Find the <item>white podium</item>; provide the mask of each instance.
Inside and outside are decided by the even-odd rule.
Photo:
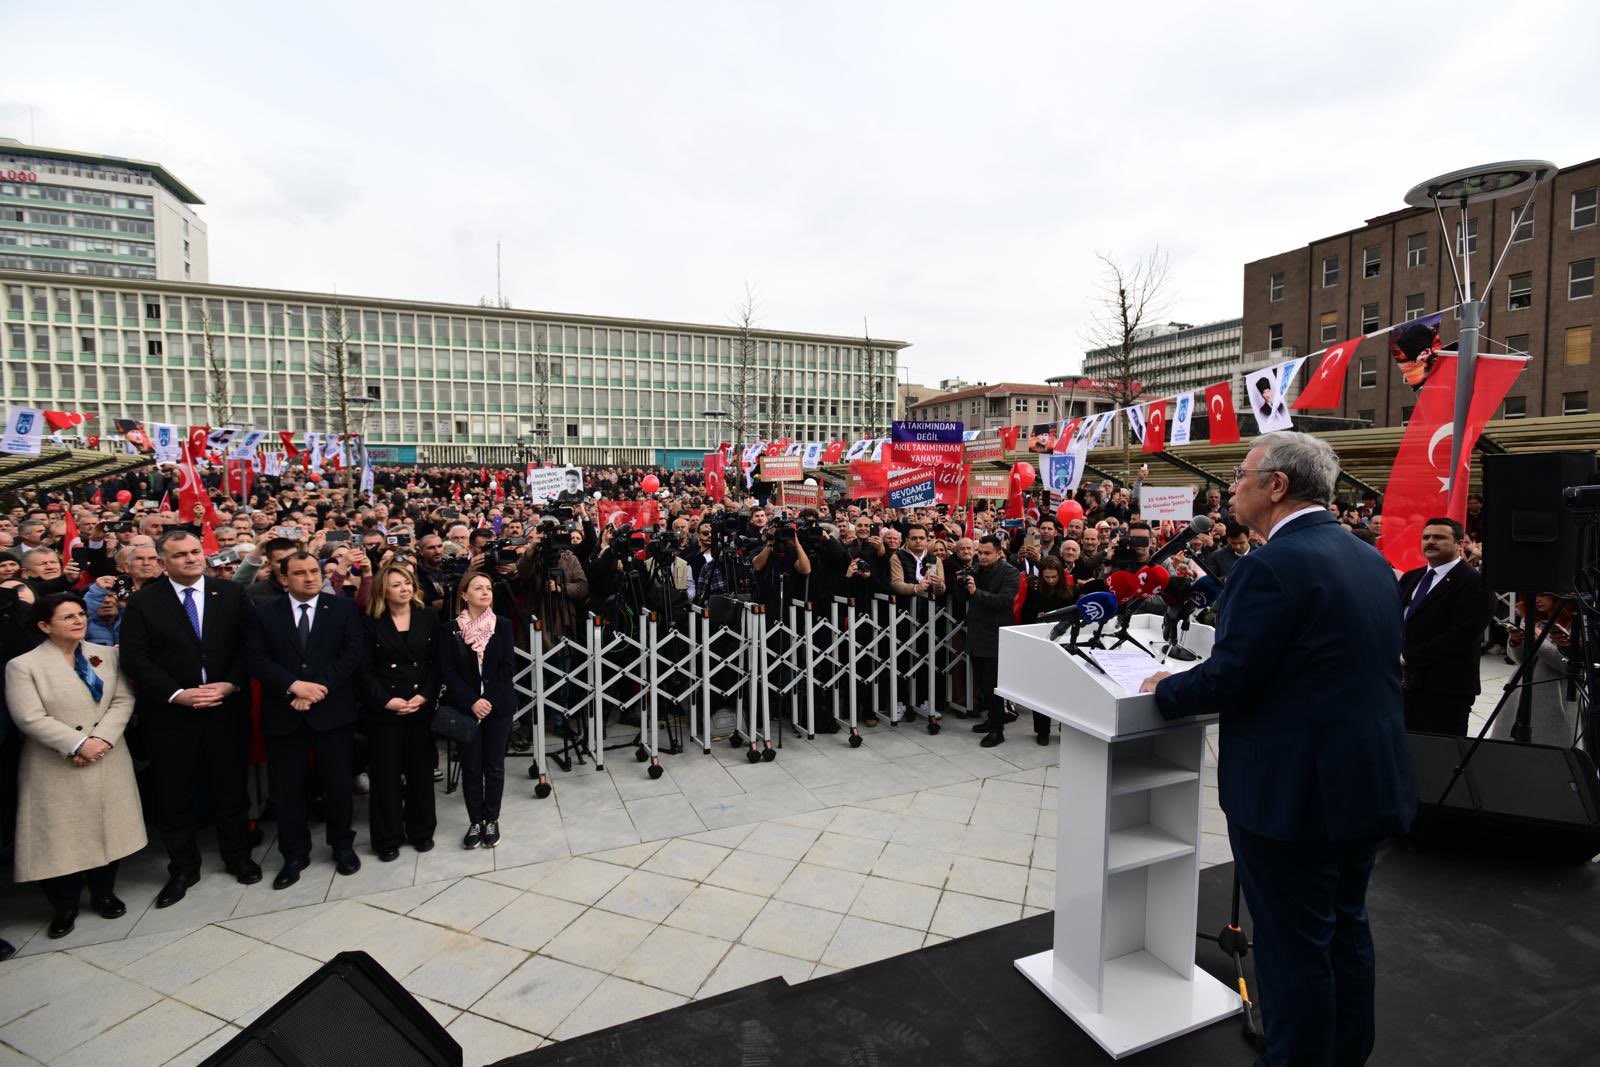
[[[1156,708],[1154,696],[1133,694],[1048,638],[1050,623],[1000,629],[997,691],[1008,700],[1063,723],[1059,788],[1054,936],[1052,949],[1016,961],[1017,968],[1114,1058],[1121,1058],[1232,1015],[1242,1008],[1238,994],[1195,966],[1202,761],[1205,728],[1214,715],[1166,721]],[[1135,616],[1130,630],[1159,658],[1161,616]],[[1194,624],[1181,644],[1203,657],[1211,650],[1212,628]],[[1195,664],[1168,659],[1160,669],[1177,672]]]

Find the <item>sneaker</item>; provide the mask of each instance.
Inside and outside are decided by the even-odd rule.
[[[494,848],[500,839],[500,833],[497,820],[489,820],[483,824],[482,848]]]
[[[370,792],[370,776],[365,772],[361,772],[354,776],[352,784],[352,791],[354,795],[368,795]]]
[[[897,703],[891,713],[890,718],[891,723],[897,723],[901,721],[906,717],[907,710],[905,703]]]
[[[465,850],[480,847],[483,839],[483,824],[475,822],[469,828],[462,840],[462,846]]]

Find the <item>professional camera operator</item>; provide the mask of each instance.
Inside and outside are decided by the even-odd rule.
[[[578,630],[589,593],[589,583],[582,566],[570,550],[555,535],[558,529],[557,521],[549,518],[530,531],[514,569],[515,584],[523,590],[523,603],[542,624],[543,641],[547,650]]]
[[[813,570],[810,558],[800,541],[795,523],[787,521],[768,523],[766,509],[758,507],[751,512],[751,524],[762,536],[763,546],[751,561],[757,600],[766,605],[770,611],[775,611],[788,599],[802,598],[805,594],[805,580]]]
[[[946,589],[941,561],[929,550],[928,530],[920,523],[912,523],[906,528],[904,548],[897,549],[889,557],[890,588],[897,598],[902,611],[909,613],[915,624],[926,623],[932,610],[932,602],[943,595]],[[918,715],[933,715],[926,671],[912,671],[912,653],[908,650],[901,653],[898,668],[904,683],[903,700],[896,703],[891,721],[914,721]]]

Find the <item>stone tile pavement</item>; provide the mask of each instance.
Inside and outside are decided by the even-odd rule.
[[[1013,729],[1005,746],[983,751],[963,721],[948,717],[942,734],[930,735],[918,724],[870,729],[862,749],[850,749],[841,734],[804,741],[789,735],[776,762],[752,765],[727,745],[665,758],[666,774],[652,782],[624,747],[610,752],[604,770],[555,771],[555,793],[545,801],[532,798],[524,759],[509,759],[502,842],[496,850],[460,850],[466,819],[459,795],[439,796],[438,847],[383,865],[364,848],[364,805],[358,803],[359,874],[338,878],[324,849],[296,887],[280,893],[269,888],[279,857],[267,842],[263,883],[244,888],[225,875],[212,852],[204,877],[181,904],[158,912],[149,905],[165,877],[164,858],[151,848],[125,862],[118,887],[129,915],[111,923],[85,912],[68,939],[46,939],[47,909],[33,886],[0,888],[0,934],[20,946],[18,957],[0,966],[0,1064],[195,1064],[325,961],[346,948],[368,950],[463,1044],[467,1064],[483,1063],[776,976],[795,983],[1039,913],[1053,904],[1058,746],[1037,747],[1026,729]],[[1216,788],[1214,729],[1204,770],[1203,865],[1230,859]],[[1486,713],[1510,670],[1496,657],[1484,659]]]

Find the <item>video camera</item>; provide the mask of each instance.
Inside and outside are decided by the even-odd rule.
[[[750,526],[748,516],[740,513],[723,512],[711,518],[714,552],[729,552],[741,557],[759,552],[765,543],[763,537]]]
[[[504,537],[494,539],[486,543],[484,549],[485,564],[490,567],[497,567],[515,564],[520,554],[520,550],[528,545],[528,539],[524,537]]]

